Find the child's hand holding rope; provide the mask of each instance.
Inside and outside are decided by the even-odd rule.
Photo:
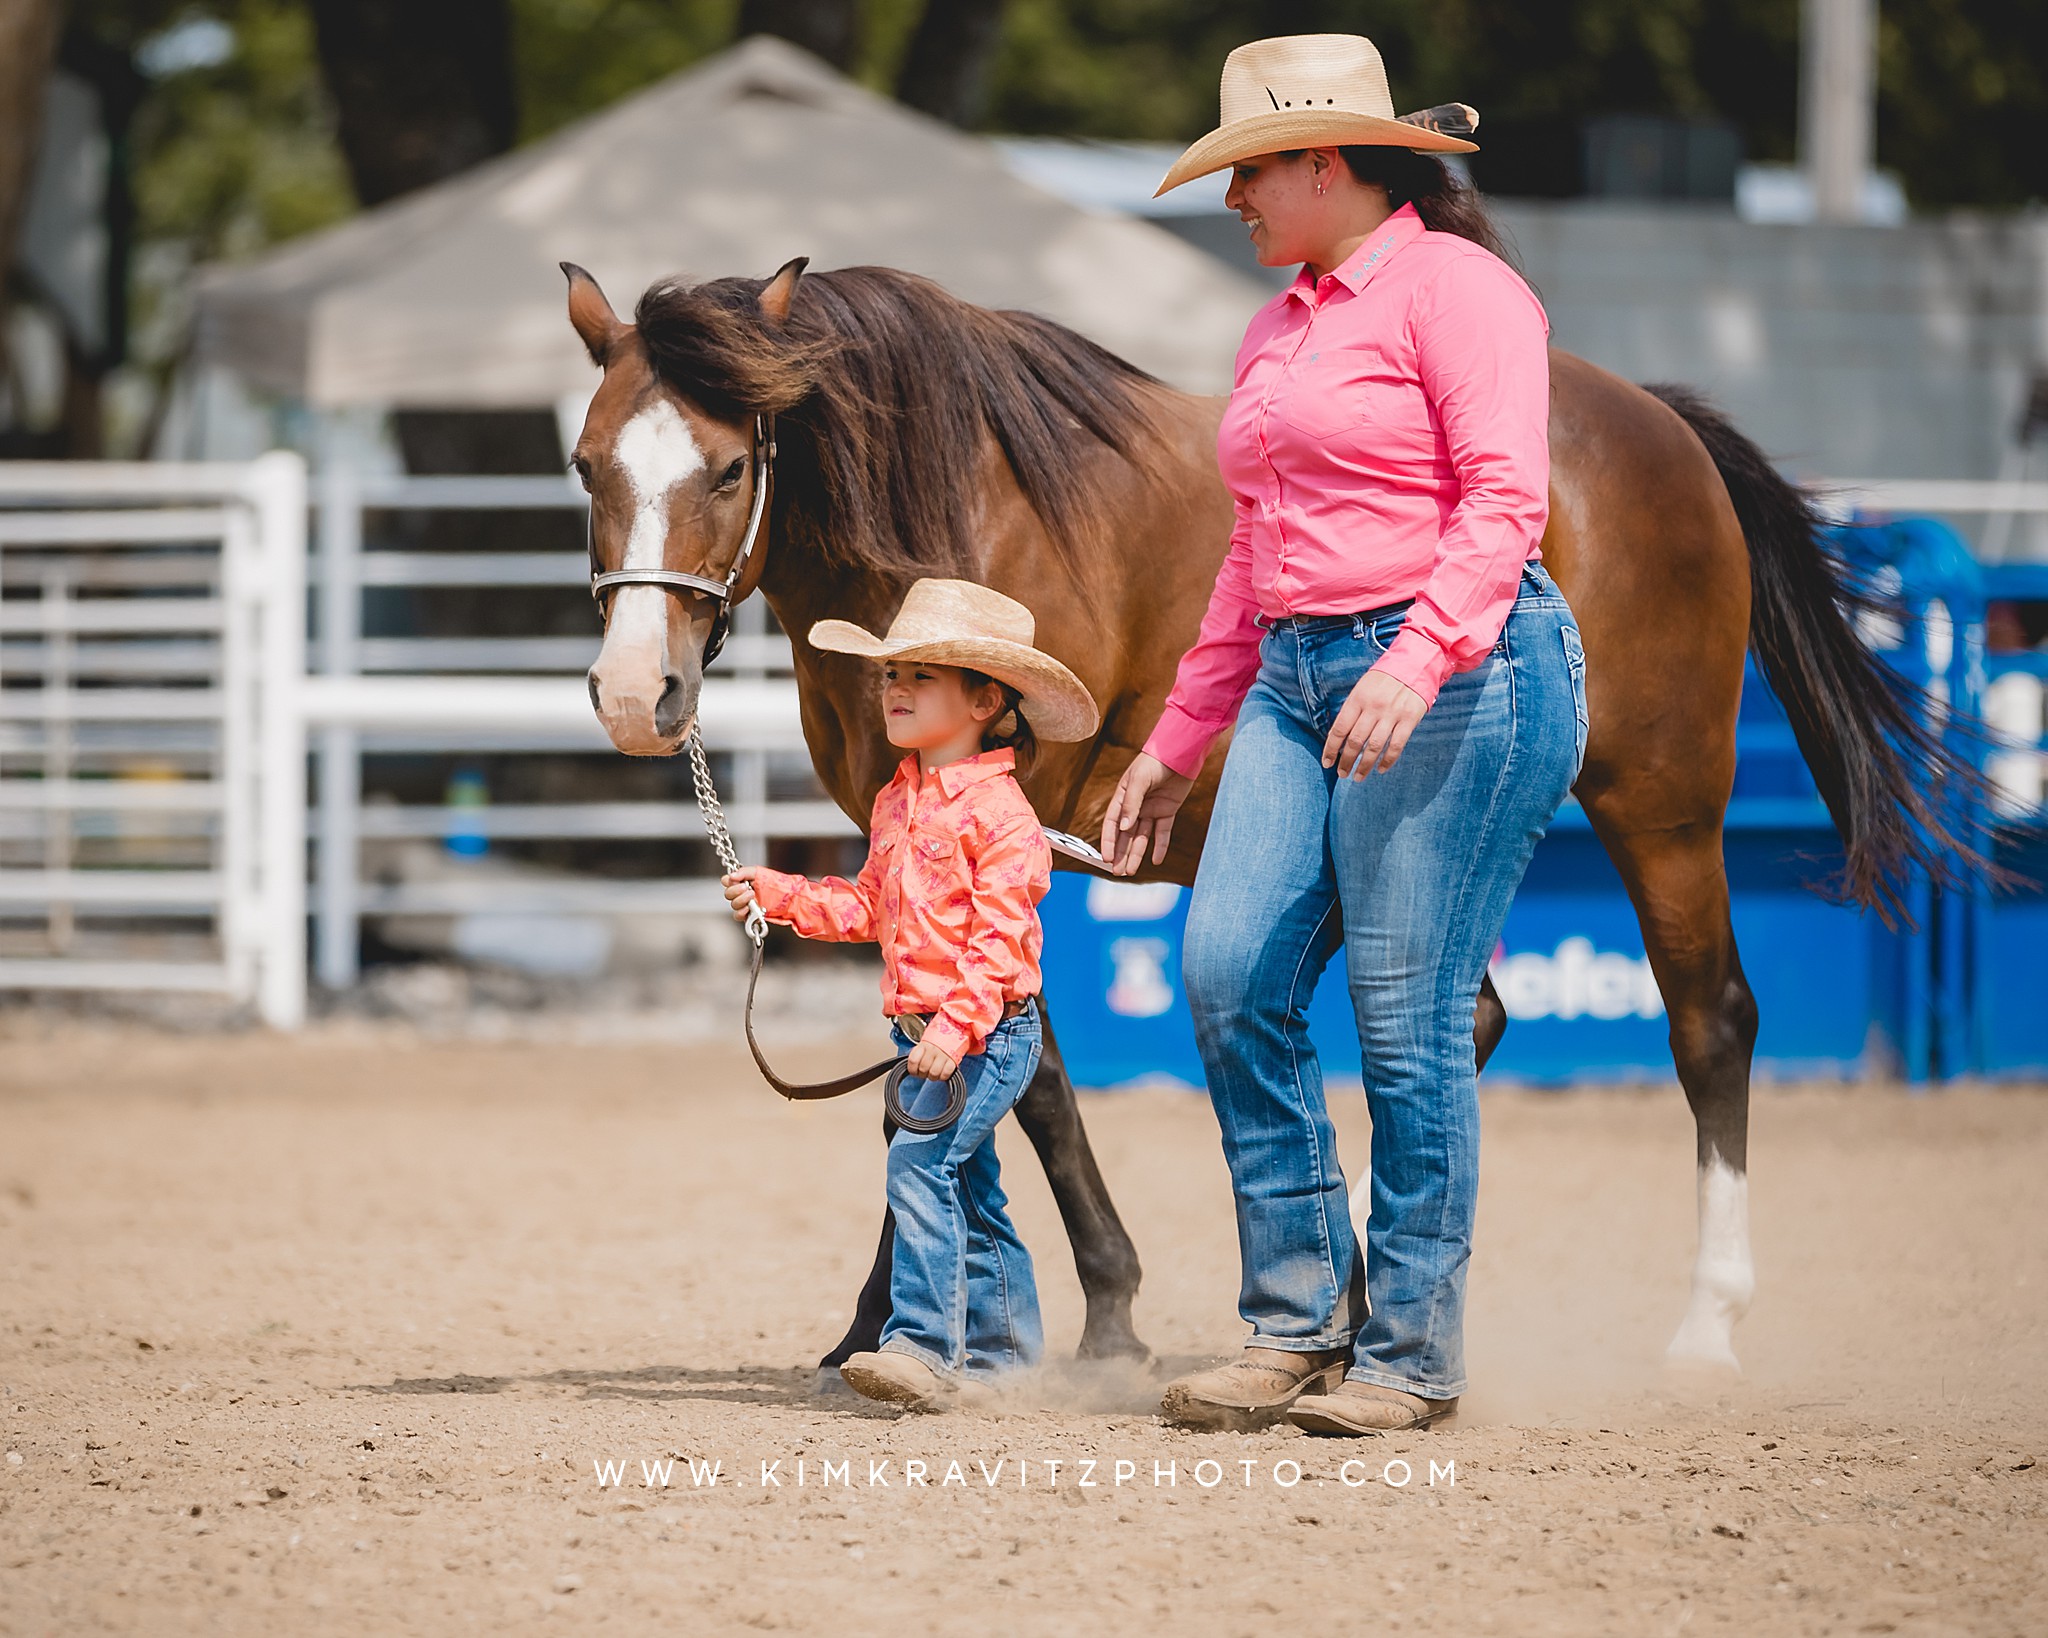
[[[757,901],[752,882],[761,873],[761,866],[744,866],[725,874],[721,880],[735,920],[744,923]]]
[[[908,1055],[906,1062],[906,1075],[930,1081],[947,1081],[958,1069],[957,1061],[929,1042],[919,1041]]]
[[[911,1077],[942,1082],[947,1080],[958,1070],[958,1061],[931,1044],[919,1041],[908,1055],[905,1072]],[[753,882],[761,873],[761,866],[743,866],[722,875],[721,882],[735,921],[744,922],[757,902]]]

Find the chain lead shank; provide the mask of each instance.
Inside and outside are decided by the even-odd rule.
[[[735,874],[741,866],[710,770],[699,727],[693,723],[687,746],[695,797],[706,831],[725,875]],[[758,952],[763,944],[768,925],[759,904],[749,905],[744,927]]]

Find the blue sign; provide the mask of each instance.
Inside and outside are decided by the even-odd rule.
[[[1665,1002],[1648,961],[1633,908],[1599,841],[1588,830],[1566,824],[1540,845],[1490,969],[1510,1022],[1487,1075],[1542,1083],[1629,1078],[1669,1079],[1673,1073]],[[1041,910],[1047,930],[1046,991],[1063,1056],[1077,1083],[1105,1087],[1163,1077],[1199,1086],[1203,1078],[1180,982],[1180,958],[1189,894],[1171,885],[1131,884],[1061,873]],[[1816,897],[1806,883],[1827,861],[1799,857],[1814,850],[1810,835],[1737,833],[1727,843],[1737,942],[1760,1009],[1759,1068],[1777,1077],[1854,1073],[1862,1066],[1873,1011],[1875,947],[1869,918]],[[1309,1011],[1311,1035],[1329,1075],[1354,1078],[1361,1072],[1357,1035],[1340,951],[1317,984]]]

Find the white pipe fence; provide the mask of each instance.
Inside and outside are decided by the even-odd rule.
[[[363,842],[464,834],[495,839],[620,840],[698,836],[702,827],[693,803],[670,801],[364,807],[361,788],[362,757],[382,751],[477,753],[608,750],[609,744],[591,709],[584,675],[599,650],[595,619],[590,636],[365,637],[362,594],[384,587],[560,588],[583,604],[590,570],[583,552],[426,552],[365,549],[365,513],[376,511],[440,512],[567,511],[582,516],[588,497],[567,478],[367,476],[339,462],[323,473],[316,490],[321,674],[306,684],[306,714],[316,733],[320,798],[315,823],[316,974],[336,989],[355,981],[361,919],[366,915],[495,911],[669,914],[714,909],[724,902],[714,880],[438,881],[365,886],[360,865]],[[736,610],[734,633],[703,693],[700,714],[707,748],[730,755],[726,811],[743,854],[759,859],[771,837],[849,836],[858,832],[833,803],[814,797],[770,801],[770,756],[804,754],[788,641],[767,631],[765,606],[753,599]]]
[[[715,880],[505,879],[364,882],[362,844],[464,835],[498,839],[668,839],[702,834],[694,803],[680,800],[364,806],[361,759],[378,753],[481,754],[609,751],[582,675],[598,651],[595,627],[588,637],[365,637],[363,593],[380,587],[559,587],[582,602],[588,571],[582,552],[423,552],[365,549],[366,512],[582,510],[581,489],[556,478],[366,477],[341,464],[324,473],[311,498],[319,551],[309,556],[304,465],[283,453],[246,466],[8,464],[0,467],[0,668],[0,988],[125,987],[211,991],[255,1002],[266,1021],[289,1028],[305,1010],[307,842],[312,841],[315,953],[323,983],[353,982],[362,917],[398,914],[671,914],[722,905]],[[749,604],[701,701],[707,746],[729,758],[727,812],[751,857],[772,838],[856,835],[836,806],[814,794],[770,801],[768,759],[804,755],[788,648]],[[306,572],[314,574],[318,674],[306,676]],[[143,822],[158,851],[139,869],[109,864],[132,854]],[[320,775],[317,811],[306,813],[308,737]]]
[[[305,471],[297,456],[277,453],[245,465],[0,463],[0,987],[212,990],[254,1003],[267,1023],[292,1028],[305,1005],[305,764],[298,692],[304,673]]]
[[[1825,479],[1814,482],[1813,488],[1841,508],[1905,515],[1965,516],[1986,515],[1996,518],[2048,514],[2048,481],[1992,480],[1933,480]]]

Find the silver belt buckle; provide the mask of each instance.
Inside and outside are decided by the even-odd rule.
[[[914,1014],[901,1014],[893,1020],[896,1025],[913,1044],[920,1042],[927,1026],[922,1016]]]

